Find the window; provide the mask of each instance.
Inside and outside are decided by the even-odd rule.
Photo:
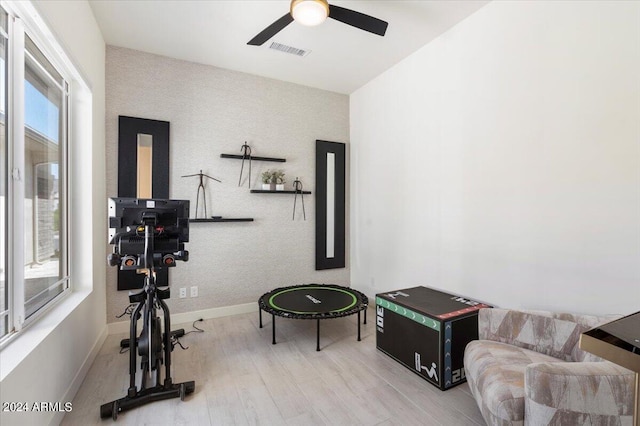
[[[60,240],[62,236],[64,248],[64,202],[64,178],[66,135],[65,131],[67,84],[29,37],[25,35],[24,122],[24,168],[25,172],[24,207],[25,216],[24,227],[25,266],[24,277],[24,304],[25,318],[29,318],[35,312],[67,288],[67,278],[64,252],[61,248]]]
[[[6,141],[7,130],[6,121],[6,117],[7,93],[6,89],[7,81],[7,46],[8,42],[7,27],[7,15],[5,11],[0,9],[0,339],[7,335],[9,328],[9,294],[7,288],[7,210],[7,175],[8,153]]]
[[[20,19],[0,9],[2,29],[0,44],[0,106],[1,112],[0,153],[2,157],[0,167],[0,340],[7,337],[38,317],[49,303],[57,299],[69,289],[67,245],[67,149],[69,85],[63,75],[25,30]]]

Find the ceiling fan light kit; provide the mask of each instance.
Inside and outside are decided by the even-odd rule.
[[[387,22],[365,14],[338,6],[328,4],[327,0],[292,0],[290,6],[290,11],[281,17],[263,30],[247,43],[249,45],[260,46],[270,39],[295,20],[295,21],[307,26],[312,26],[321,24],[328,17],[351,26],[380,36],[384,36],[388,26]]]
[[[290,13],[294,20],[305,26],[315,26],[324,22],[329,14],[329,6],[326,0],[292,0],[290,7]]]

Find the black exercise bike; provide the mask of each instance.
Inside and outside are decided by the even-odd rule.
[[[188,251],[184,250],[184,242],[188,242],[188,212],[189,202],[185,200],[153,200],[126,198],[114,198],[109,201],[110,223],[110,243],[115,247],[108,259],[109,264],[124,270],[137,270],[145,274],[144,285],[141,291],[129,293],[130,303],[137,304],[131,316],[130,339],[122,341],[121,345],[130,347],[129,371],[130,383],[126,396],[100,406],[100,417],[117,419],[119,413],[151,402],[178,397],[182,400],[195,390],[195,381],[173,383],[170,372],[172,344],[172,336],[184,334],[184,330],[170,331],[170,315],[168,307],[164,300],[170,297],[170,288],[159,288],[156,284],[156,269],[175,266],[177,261],[188,261]],[[138,354],[141,359],[141,377],[139,390],[136,384],[136,363]],[[137,323],[142,316],[143,322],[142,331],[137,338]],[[164,381],[161,374],[163,362],[165,369]],[[163,311],[163,325],[159,315],[159,310]]]

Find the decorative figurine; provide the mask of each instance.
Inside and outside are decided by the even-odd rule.
[[[238,186],[241,186],[241,184],[243,172],[244,163],[245,159],[248,159],[249,169],[248,176],[249,188],[251,185],[251,163],[252,159],[251,154],[251,149],[249,145],[245,141],[244,145],[241,147],[241,151],[243,151],[242,158],[242,162],[239,180]]]
[[[294,197],[293,218],[291,219],[295,220],[295,214],[297,195],[299,194],[301,195],[301,199],[303,212],[303,218],[306,222],[306,214],[304,204],[304,199],[303,186],[300,180],[299,180],[297,176],[294,182],[293,181],[293,186],[295,193]]]
[[[180,177],[190,177],[199,176],[199,183],[197,193],[196,205],[195,214],[195,218],[198,218],[198,204],[200,196],[200,190],[202,189],[203,202],[204,206],[204,218],[208,218],[207,214],[206,195],[204,186],[203,177],[205,177],[221,183],[221,181],[217,179],[202,173],[201,169],[200,172],[196,174],[184,175]]]

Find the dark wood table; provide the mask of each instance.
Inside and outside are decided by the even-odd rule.
[[[584,350],[635,372],[635,389],[634,426],[640,426],[640,312],[638,312],[608,323],[581,334],[579,346]]]

